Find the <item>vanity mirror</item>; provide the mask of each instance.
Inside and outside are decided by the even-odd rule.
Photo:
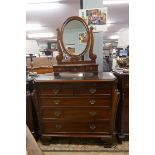
[[[94,39],[93,37],[92,28],[88,28],[88,26],[86,22],[80,17],[76,16],[72,16],[67,19],[63,24],[61,28],[61,30],[57,29],[57,45],[59,54],[56,58],[57,62],[57,65],[53,65],[53,70],[55,75],[60,73],[61,72],[97,72],[98,70],[98,66],[96,63],[96,59],[97,57],[93,52]],[[84,60],[84,56],[86,54],[90,57],[86,60]]]
[[[63,29],[63,35],[62,33],[63,37],[62,35],[63,42],[62,43],[64,47],[65,48],[67,53],[70,56],[74,56],[72,55],[80,56],[84,54],[86,48],[87,42],[87,37],[89,34],[87,36],[87,32],[86,28],[81,21],[75,20],[73,20],[66,24],[66,25]]]

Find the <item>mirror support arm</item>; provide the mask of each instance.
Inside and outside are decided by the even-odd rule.
[[[61,41],[61,34],[59,29],[57,29],[57,46],[59,54],[60,55],[56,56],[56,59],[58,64],[62,62],[63,58],[63,55]]]
[[[94,39],[93,34],[92,30],[93,32],[93,29],[94,28],[90,27],[90,45],[89,54],[89,58],[94,62],[95,62],[97,57],[96,54],[93,53]]]

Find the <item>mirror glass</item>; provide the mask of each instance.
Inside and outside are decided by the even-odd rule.
[[[82,22],[77,20],[73,20],[66,24],[66,25],[64,29],[63,36],[63,41],[66,51],[71,55],[78,55],[82,53],[85,49],[87,44],[87,34],[86,36],[87,32],[86,29]]]

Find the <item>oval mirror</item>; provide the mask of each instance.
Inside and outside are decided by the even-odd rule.
[[[64,24],[62,28],[62,39],[66,53],[72,56],[79,56],[84,54],[87,48],[87,43],[89,38],[89,34],[88,32],[89,30],[85,23],[79,18],[77,16],[76,20],[75,18],[69,18]]]

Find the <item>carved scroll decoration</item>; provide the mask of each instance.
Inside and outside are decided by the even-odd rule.
[[[57,47],[59,55],[56,56],[56,59],[58,64],[62,62],[63,58],[63,54],[61,42],[61,34],[59,29],[57,29]]]

